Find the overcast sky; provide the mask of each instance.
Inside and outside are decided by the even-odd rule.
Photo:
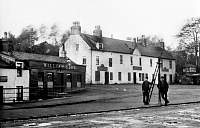
[[[200,16],[200,0],[0,0],[0,35],[2,36],[4,31],[10,31],[16,35],[17,35],[21,32],[22,28],[30,24],[37,26],[42,24],[51,25],[55,23],[59,24],[62,29],[69,29],[73,21],[80,21],[82,31],[86,31],[91,34],[95,25],[100,25],[103,31],[103,36],[110,37],[112,33],[114,38],[123,39],[123,41],[127,37],[133,37],[140,36],[143,34],[147,36],[150,35],[157,35],[162,38],[164,38],[165,43],[169,46],[175,47],[177,43],[175,39],[174,35],[177,34],[181,27],[186,21],[192,17]]]

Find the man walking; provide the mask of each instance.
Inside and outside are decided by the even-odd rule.
[[[162,76],[160,81],[159,82],[157,87],[158,87],[160,93],[158,94],[161,95],[161,96],[165,102],[166,107],[169,102],[167,98],[167,95],[169,86],[167,82],[163,76]]]
[[[144,105],[148,105],[149,103],[149,96],[150,84],[151,84],[148,80],[148,76],[147,78],[146,76],[145,81],[143,81],[142,87],[143,97],[143,101]]]

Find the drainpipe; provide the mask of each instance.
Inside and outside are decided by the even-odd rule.
[[[91,74],[91,80],[90,85],[92,85],[92,47],[91,49],[91,70],[90,68]]]

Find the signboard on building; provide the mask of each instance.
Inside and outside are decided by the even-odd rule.
[[[142,67],[137,66],[133,66],[133,70],[142,70]]]
[[[105,67],[102,63],[100,67],[99,65],[97,68],[98,71],[107,71],[108,69],[108,67]]]

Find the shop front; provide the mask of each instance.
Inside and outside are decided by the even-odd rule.
[[[30,98],[31,100],[36,99],[42,99],[56,97],[62,96],[74,90],[80,89],[85,87],[85,66],[75,64],[70,61],[67,63],[44,62],[42,62],[30,61],[29,63],[30,71]]]

